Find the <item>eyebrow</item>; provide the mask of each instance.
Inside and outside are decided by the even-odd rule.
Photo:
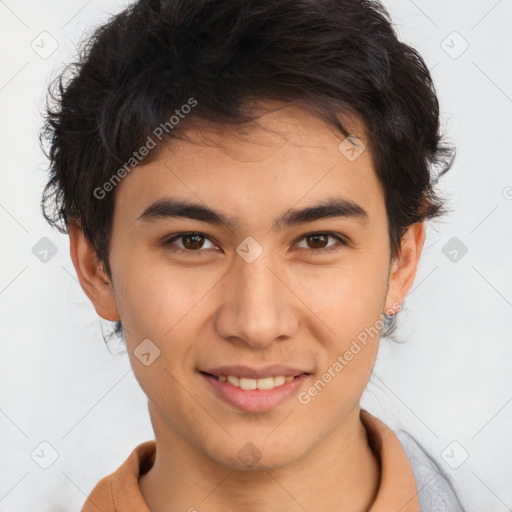
[[[149,205],[138,218],[137,220],[148,222],[169,218],[187,218],[202,221],[215,225],[224,226],[231,230],[235,229],[239,224],[237,219],[198,203],[172,198],[162,198]],[[273,229],[282,230],[297,225],[322,219],[338,217],[352,219],[365,224],[368,220],[368,213],[362,206],[350,200],[342,198],[330,198],[314,205],[298,209],[289,209],[274,221]]]

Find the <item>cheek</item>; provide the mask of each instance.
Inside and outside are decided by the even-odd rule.
[[[327,339],[332,340],[332,348],[343,348],[349,340],[357,336],[359,332],[374,325],[383,311],[386,293],[387,266],[383,262],[381,258],[376,258],[369,252],[355,254],[342,263],[330,268],[313,268],[296,275],[294,287],[299,297],[304,297],[306,303],[325,327],[323,335],[330,333]]]
[[[375,272],[375,269],[366,268],[364,272],[354,272],[340,283],[340,287],[341,291],[338,295],[338,314],[339,322],[338,326],[340,331],[345,339],[351,339],[355,338],[366,329],[372,327],[380,317],[383,312],[386,292],[386,286],[385,275],[379,272]]]
[[[133,337],[160,337],[173,326],[183,307],[184,292],[183,287],[178,275],[173,276],[169,269],[157,261],[149,259],[140,251],[135,248],[128,253],[120,247],[111,255],[114,282],[120,283],[115,289],[115,296],[116,302],[123,326]]]
[[[198,328],[198,321],[194,306],[198,302],[199,290],[191,290],[186,284],[182,273],[181,278],[167,270],[150,264],[151,271],[145,271],[143,265],[125,266],[118,267],[120,277],[124,282],[124,286],[117,291],[116,300],[124,332],[131,365],[137,380],[149,399],[165,412],[170,421],[179,421],[187,407],[187,393],[183,394],[180,382],[185,382],[188,356],[193,344],[186,342],[197,338],[193,330]],[[143,270],[134,273],[130,268],[138,268]]]
[[[182,388],[195,385],[195,376],[191,373],[197,357],[197,341],[200,337],[209,313],[204,309],[215,300],[215,284],[221,276],[211,270],[190,267],[186,269],[171,264],[162,257],[153,257],[135,248],[129,257],[122,258],[123,251],[119,250],[111,256],[114,281],[122,282],[116,293],[116,301],[123,326],[131,364],[137,380],[147,396],[160,410],[165,412],[166,422],[172,424],[175,429],[180,430],[180,423],[187,414],[201,415],[201,411],[190,404],[190,396]],[[155,351],[158,355],[147,367],[137,356],[138,349],[147,338],[156,348],[149,344],[149,352]]]
[[[371,374],[378,349],[380,335],[383,325],[383,317],[386,288],[387,267],[381,258],[375,258],[368,252],[335,269],[331,269],[323,275],[319,272],[314,276],[310,276],[302,281],[302,289],[299,293],[306,297],[308,304],[319,319],[316,324],[326,326],[315,335],[324,345],[319,364],[320,381],[315,389],[311,389],[311,397],[321,391],[323,403],[332,405],[338,411],[342,401],[346,401],[348,405],[359,398]]]

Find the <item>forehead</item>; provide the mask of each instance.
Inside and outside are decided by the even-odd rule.
[[[187,129],[182,139],[169,139],[158,148],[158,156],[148,164],[138,166],[123,179],[116,189],[116,215],[128,215],[132,221],[140,215],[149,204],[170,195],[220,209],[233,217],[256,217],[260,220],[288,208],[316,203],[334,195],[361,204],[372,215],[383,212],[383,194],[373,168],[369,145],[361,123],[353,120],[343,122],[344,126],[359,138],[355,154],[348,152],[345,136],[319,118],[296,107],[276,107],[272,104],[272,110],[264,112],[258,119],[257,124],[249,126],[196,124]],[[366,149],[358,154],[363,145]]]

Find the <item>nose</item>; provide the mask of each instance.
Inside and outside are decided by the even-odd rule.
[[[292,292],[287,286],[285,276],[276,269],[277,265],[264,253],[250,264],[242,258],[237,257],[231,270],[225,278],[222,293],[223,297],[222,304],[216,318],[216,328],[219,335],[228,340],[234,342],[244,343],[254,348],[264,348],[273,342],[290,338],[298,327],[299,321],[298,311],[294,307],[297,301]]]

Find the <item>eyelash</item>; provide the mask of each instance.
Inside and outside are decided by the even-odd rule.
[[[297,241],[299,242],[308,236],[319,235],[326,235],[335,239],[340,243],[325,249],[303,249],[309,252],[320,253],[333,253],[338,251],[341,249],[340,245],[345,247],[349,245],[345,238],[333,232],[327,231],[318,231],[316,232],[306,233]],[[200,232],[184,232],[173,236],[173,237],[164,241],[163,246],[170,246],[174,241],[187,236],[194,235],[198,235],[213,242],[210,237]],[[184,254],[184,253],[201,255],[204,251],[200,249],[195,251],[193,250],[177,248],[172,248],[171,250],[176,253]]]

